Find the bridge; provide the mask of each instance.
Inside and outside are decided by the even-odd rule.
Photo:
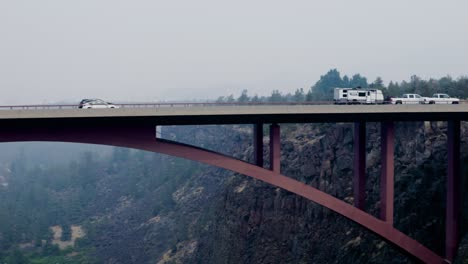
[[[356,105],[349,106],[321,105],[244,105],[229,106],[204,105],[199,106],[159,107],[104,109],[45,109],[33,110],[25,107],[13,110],[0,110],[0,142],[31,141],[50,141],[100,144],[146,150],[202,162],[252,177],[299,195],[328,208],[344,216],[376,234],[408,255],[426,263],[451,263],[455,258],[459,240],[461,201],[460,146],[460,122],[468,120],[468,104],[452,105]],[[448,146],[445,227],[445,254],[440,256],[420,243],[394,228],[394,125],[396,121],[448,121],[447,142]],[[354,122],[354,166],[353,179],[354,205],[347,203],[317,189],[281,174],[280,169],[280,123],[322,123],[325,122]],[[252,124],[253,128],[254,164],[208,150],[159,138],[156,133],[156,127],[166,125],[194,125],[197,124]],[[366,155],[365,149],[366,137],[366,122],[381,122],[381,156],[380,217],[375,217],[364,211]],[[263,124],[270,124],[270,166],[265,169],[263,157]]]

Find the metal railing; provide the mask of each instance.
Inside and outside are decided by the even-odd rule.
[[[248,102],[244,103],[234,102],[186,102],[160,103],[118,103],[112,104],[119,108],[152,108],[175,107],[185,107],[208,106],[244,106],[267,105],[322,105],[333,104],[333,102],[325,101],[316,101],[312,102]],[[48,105],[42,104],[35,105],[0,105],[0,109],[5,110],[28,110],[51,109],[79,109],[79,106],[75,104],[52,104]]]
[[[332,105],[335,103],[332,101],[310,101],[306,102],[247,102],[243,103],[237,102],[184,102],[162,103],[129,103],[113,104],[119,108],[154,108],[177,107],[217,106],[249,106],[272,105]],[[78,105],[74,104],[52,104],[48,105],[44,104],[37,104],[35,105],[0,105],[0,110],[36,110],[59,109],[79,109]],[[467,104],[468,100],[460,100],[460,104]],[[390,101],[386,101],[382,104],[390,104]]]

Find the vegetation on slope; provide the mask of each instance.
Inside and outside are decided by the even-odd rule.
[[[407,262],[404,257],[395,257],[396,252],[379,239],[346,220],[301,198],[251,179],[188,161],[146,152],[115,148],[108,156],[88,151],[72,162],[59,164],[33,162],[21,154],[11,163],[1,165],[2,179],[8,185],[0,184],[0,263],[148,263],[157,260],[163,263],[177,262],[232,263],[255,263],[281,260],[285,263],[333,261],[342,263],[360,261],[376,262],[393,261]],[[398,132],[403,140],[397,147],[396,226],[438,252],[442,252],[443,244],[444,158],[445,124],[418,124],[399,124]],[[285,174],[312,185],[349,202],[352,143],[350,128],[342,124],[336,125],[325,124],[321,125],[282,125],[282,158],[289,161],[282,169]],[[341,77],[338,71],[332,70],[326,74],[306,93],[300,88],[293,94],[283,95],[277,90],[268,97],[250,97],[245,90],[237,100],[232,95],[218,100],[239,102],[328,100],[333,87],[356,86],[382,88],[388,96],[410,91],[428,95],[433,92],[446,92],[453,96],[467,97],[468,83],[466,77],[454,80],[449,77],[426,81],[413,76],[410,82],[390,83],[386,88],[380,79],[368,84],[366,78],[359,75]],[[210,149],[247,160],[252,159],[251,130],[250,126],[196,127],[165,127],[164,137]],[[369,125],[368,129],[369,147],[368,212],[378,214],[378,158],[378,126]],[[70,242],[72,225],[82,226],[87,235],[77,240],[72,248],[59,249],[53,242],[52,226],[62,226],[61,240]],[[460,252],[461,258],[466,258],[467,247],[463,241]],[[463,145],[463,164],[467,164],[466,145]],[[462,225],[462,235],[467,233],[467,227]],[[465,209],[464,222],[468,221]],[[462,173],[467,176],[467,167]]]

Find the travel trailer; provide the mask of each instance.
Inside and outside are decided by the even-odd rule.
[[[384,101],[384,99],[382,91],[377,89],[350,88],[334,88],[334,103],[337,104],[382,104]]]

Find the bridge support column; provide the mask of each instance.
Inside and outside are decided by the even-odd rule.
[[[353,177],[354,199],[354,206],[362,210],[366,209],[365,208],[365,181],[366,159],[366,149],[365,151],[366,143],[366,125],[364,121],[354,122],[354,173]]]
[[[270,125],[270,169],[276,173],[280,173],[280,159],[281,155],[280,150],[280,127],[277,123]]]
[[[448,158],[446,200],[446,230],[445,253],[446,259],[452,262],[454,259],[457,251],[458,243],[461,202],[461,189],[460,160],[460,120],[450,120],[448,123]]]
[[[386,221],[388,224],[393,225],[394,207],[394,123],[391,121],[386,121],[381,123],[381,149],[382,165],[381,169],[380,186],[380,201],[381,205],[380,212],[380,216],[381,220]]]
[[[254,158],[254,164],[258,166],[263,168],[263,124],[261,123],[257,123],[259,124],[254,124],[253,129],[253,138]]]

